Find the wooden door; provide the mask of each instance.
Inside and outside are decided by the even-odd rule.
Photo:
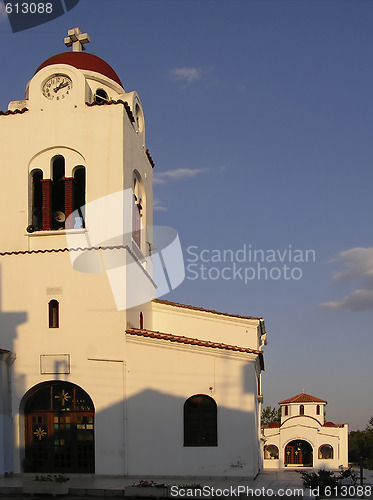
[[[285,449],[285,463],[290,464],[303,464],[302,450],[299,447],[295,446],[286,446]]]
[[[67,472],[88,473],[94,472],[94,412],[92,403],[88,395],[78,387],[71,384],[54,383],[43,386],[33,393],[26,405],[25,412],[25,472],[40,472],[63,473]]]

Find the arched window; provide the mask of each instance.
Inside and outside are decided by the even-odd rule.
[[[53,160],[52,167],[52,215],[53,213],[52,222],[52,229],[60,229],[65,227],[65,161],[62,156],[58,156]]]
[[[331,445],[322,445],[321,447],[320,445],[318,456],[319,454],[319,459],[333,459],[333,453],[334,455],[333,449]]]
[[[208,446],[217,446],[217,406],[215,401],[207,395],[200,394],[190,397],[184,404],[184,446],[193,446],[197,447]]]
[[[143,329],[144,325],[144,318],[143,313],[141,310],[139,319],[140,329]]]
[[[304,405],[300,405],[299,412],[300,415],[304,415]]]
[[[49,302],[49,328],[59,328],[59,304],[57,300],[54,299]]]
[[[264,448],[264,459],[278,459],[279,457],[279,451],[277,446],[275,445],[266,445]]]
[[[107,102],[109,100],[107,92],[103,89],[99,89],[101,88],[97,89],[94,98],[95,102],[99,103],[99,104]]]
[[[42,225],[42,186],[43,172],[38,169],[31,172],[31,218],[30,223],[31,227],[28,228],[29,232],[41,229]]]
[[[133,222],[132,235],[133,239],[139,248],[141,248],[142,241],[141,240],[141,230],[142,228],[141,219],[143,215],[143,205],[144,201],[143,196],[143,191],[140,176],[134,172],[133,185],[134,202],[133,209]]]
[[[74,210],[78,210],[79,215],[82,220],[75,220],[75,228],[80,228],[85,227],[85,215],[86,193],[86,172],[85,167],[80,166],[75,169],[74,174]]]

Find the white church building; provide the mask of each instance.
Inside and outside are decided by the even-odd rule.
[[[264,469],[281,469],[285,467],[309,467],[336,470],[341,466],[348,467],[348,424],[337,424],[325,420],[325,408],[327,401],[302,393],[278,403],[281,409],[281,424],[273,423],[262,427],[264,446]]]
[[[37,68],[26,89],[25,100],[11,101],[7,111],[0,111],[0,159],[4,174],[1,189],[0,279],[1,289],[0,314],[0,473],[72,473],[145,477],[177,476],[243,476],[252,479],[263,466],[260,423],[261,403],[261,373],[264,368],[262,349],[267,340],[263,318],[233,315],[162,300],[157,290],[171,288],[176,274],[154,276],[154,259],[163,264],[169,263],[170,251],[161,256],[154,242],[152,185],[154,163],[145,143],[145,122],[141,102],[136,92],[127,92],[115,70],[100,58],[83,50],[90,37],[76,28],[69,31],[64,43],[73,49],[50,57]]]

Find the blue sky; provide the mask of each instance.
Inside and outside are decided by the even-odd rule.
[[[364,428],[373,413],[372,321],[373,317],[372,164],[373,2],[361,0],[245,0],[81,0],[75,8],[57,20],[14,34],[2,9],[0,13],[0,55],[2,63],[0,109],[6,110],[9,101],[23,98],[26,84],[43,59],[66,49],[62,42],[69,28],[79,26],[92,37],[87,49],[113,65],[127,91],[137,90],[144,106],[148,147],[155,162],[155,224],[174,227],[179,233],[188,270],[184,284],[163,298],[231,313],[264,317],[268,333],[263,380],[264,405],[270,405],[303,391],[327,400],[327,418],[337,423],[349,422],[351,429]],[[258,277],[258,262],[237,262],[237,250],[262,250],[265,257],[278,251],[276,261],[259,263],[264,269]],[[235,261],[211,262],[217,250],[232,250]],[[236,268],[250,268],[246,284]],[[299,263],[309,249],[316,258]],[[299,260],[295,263],[284,251],[292,250]],[[284,264],[293,275],[285,280]]]

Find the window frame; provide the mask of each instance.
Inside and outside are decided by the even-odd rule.
[[[48,304],[48,314],[49,328],[59,328],[60,323],[59,312],[59,302],[55,299],[51,299]]]
[[[197,394],[188,398],[184,403],[184,438],[183,447],[218,447],[217,422],[217,404],[213,398],[205,394]]]

